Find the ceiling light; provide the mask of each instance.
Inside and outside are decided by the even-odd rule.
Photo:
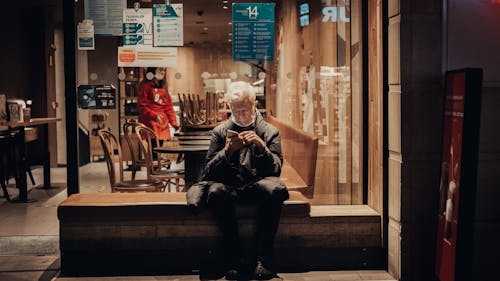
[[[226,4],[228,3],[228,0],[223,0],[223,3]]]
[[[232,42],[232,39],[228,39],[228,42]]]
[[[223,9],[227,9],[229,8],[225,5],[224,4]]]
[[[228,22],[228,25],[232,25],[232,22]]]
[[[229,36],[232,36],[232,33],[228,33]]]
[[[203,30],[207,31],[208,29],[208,27],[203,27]]]

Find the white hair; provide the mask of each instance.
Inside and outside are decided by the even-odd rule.
[[[254,88],[248,82],[240,81],[235,81],[237,82],[232,82],[229,87],[229,92],[227,96],[227,101],[229,105],[233,100],[240,99],[246,97],[248,97],[249,101],[253,104],[255,102],[256,98]]]

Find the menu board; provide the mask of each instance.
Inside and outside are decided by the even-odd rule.
[[[232,10],[232,32],[233,36],[232,43],[232,52],[233,60],[238,61],[272,61],[274,58],[274,34],[275,12],[275,3],[233,3]]]
[[[156,47],[179,46],[183,46],[183,4],[173,4],[169,5],[165,4],[158,4],[153,6],[153,26],[154,34],[153,45]]]

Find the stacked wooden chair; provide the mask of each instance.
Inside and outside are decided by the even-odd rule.
[[[205,96],[205,100],[200,100],[199,95],[195,94],[178,94],[181,113],[181,125],[183,128],[188,128],[201,129],[212,128],[216,126],[218,122],[218,98],[216,94],[207,92]]]

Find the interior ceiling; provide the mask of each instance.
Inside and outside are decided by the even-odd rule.
[[[231,9],[232,3],[252,3],[277,2],[270,0],[261,0],[257,1],[245,0],[222,1],[224,0],[171,0],[170,4],[183,3],[184,29],[184,46],[201,45],[230,45],[229,40],[232,26],[227,22],[231,22]],[[141,7],[147,8],[152,6],[152,4],[163,4],[167,1],[161,0],[141,0]],[[128,6],[132,8],[134,1],[128,0]],[[228,9],[223,9],[225,5]]]

